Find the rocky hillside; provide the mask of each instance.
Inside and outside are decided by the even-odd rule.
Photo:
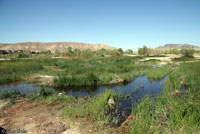
[[[24,42],[22,43],[0,43],[0,50],[9,50],[13,51],[20,50],[26,50],[38,52],[42,51],[49,50],[53,52],[56,50],[58,50],[62,52],[66,50],[68,47],[72,47],[72,49],[76,49],[84,50],[89,49],[93,51],[97,50],[102,49],[102,48],[112,50],[117,48],[111,47],[109,45],[101,44],[88,44],[84,43],[66,42],[58,42],[50,43],[32,42]]]
[[[177,49],[191,49],[200,50],[200,47],[188,44],[166,44],[166,45],[158,47],[158,49],[167,50],[176,48]]]

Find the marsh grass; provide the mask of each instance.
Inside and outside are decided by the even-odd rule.
[[[189,134],[196,133],[200,133],[200,103],[199,105],[200,99],[200,92],[199,88],[200,77],[199,79],[200,73],[200,62],[195,63],[185,64],[181,64],[175,71],[171,73],[166,81],[164,90],[162,95],[158,97],[154,102],[148,98],[144,99],[137,107],[133,107],[133,111],[132,115],[136,117],[136,119],[132,121],[132,123],[130,126],[132,134],[141,133],[181,133],[179,134],[185,133]],[[183,94],[180,89],[182,85],[181,85],[183,77],[185,82],[186,82],[190,85]]]
[[[115,124],[119,123],[119,119],[120,120],[117,116],[119,108],[120,95],[116,93],[112,90],[106,90],[105,92],[98,96],[94,98],[90,98],[80,103],[74,105],[72,109],[66,108],[66,109],[64,113],[64,116],[71,118],[72,120],[76,118],[82,117],[87,118],[90,120],[94,121],[96,126],[100,128],[102,128],[110,124]],[[109,98],[110,99],[114,100],[115,105],[109,105],[108,102]]]
[[[136,77],[136,76],[144,74],[148,69],[143,65],[139,65],[135,62],[144,57],[131,57],[121,56],[119,57],[93,57],[74,59],[55,59],[40,57],[41,58],[25,59],[14,59],[10,61],[6,61],[0,62],[0,84],[18,81],[26,80],[27,77],[33,74],[42,75],[46,75],[57,76],[54,81],[54,86],[68,86],[97,85],[117,83],[125,81],[130,80]]]
[[[172,71],[173,71],[173,67],[170,65],[163,65],[163,66],[155,68],[153,68],[148,74],[147,72],[147,77],[151,80],[161,80],[162,79]]]
[[[67,104],[72,103],[72,104],[76,102],[76,98],[75,97],[66,95],[64,92],[60,92],[60,94],[57,92],[53,90],[51,90],[47,88],[42,87],[42,89],[35,93],[31,94],[22,94],[18,91],[1,91],[0,94],[0,99],[3,99],[11,101],[5,106],[7,107],[12,105],[16,103],[17,102],[26,100],[35,101],[37,103],[56,103],[54,102],[62,103],[62,105],[63,105]]]
[[[122,57],[113,57],[95,58],[81,59],[73,60],[69,60],[65,62],[63,61],[58,61],[55,65],[65,70],[62,74],[60,73],[59,77],[54,79],[54,85],[57,86],[78,86],[91,85],[96,86],[94,85],[112,84],[121,82],[125,81],[129,81],[140,75],[143,75],[149,69],[145,67],[146,66],[136,64],[134,63],[138,60],[142,58],[140,57],[126,57],[120,56]]]
[[[177,62],[182,61],[194,61],[196,59],[192,56],[188,57],[189,56],[183,56],[179,58],[175,58],[171,60]]]
[[[18,81],[24,79],[22,78],[26,76],[26,75],[31,74],[38,71],[42,69],[42,67],[39,61],[33,60],[10,60],[12,61],[8,61],[0,62],[0,84],[4,84],[5,83]]]

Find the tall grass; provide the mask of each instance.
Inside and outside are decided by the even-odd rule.
[[[117,124],[118,122],[118,120],[116,114],[117,114],[119,109],[118,110],[119,105],[120,95],[115,93],[113,90],[107,90],[102,94],[94,98],[90,98],[90,99],[76,105],[72,108],[71,109],[67,108],[66,109],[64,113],[64,114],[66,117],[70,117],[72,119],[79,117],[83,117],[88,118],[91,120],[95,121],[95,125],[99,127],[105,127],[103,126],[108,125],[111,123]],[[108,102],[109,99],[113,99],[115,104],[113,105],[109,105]]]
[[[195,133],[200,133],[200,94],[199,86],[200,80],[199,75],[200,77],[200,61],[195,63],[185,64],[181,64],[176,71],[170,74],[166,82],[163,94],[154,102],[147,98],[140,103],[137,107],[133,107],[133,114],[136,118],[132,121],[131,128],[131,133],[135,134],[136,133],[181,133],[179,134],[185,133],[190,134]],[[183,83],[187,83],[190,86],[183,92],[181,89]],[[184,82],[183,81],[184,78]]]
[[[103,58],[97,58],[79,59],[75,60],[61,61],[61,60],[55,63],[55,65],[64,70],[61,74],[60,72],[59,78],[54,79],[54,85],[57,86],[73,86],[92,85],[99,85],[117,83],[122,82],[125,80],[130,80],[136,77],[137,76],[142,75],[149,69],[144,66],[145,65],[139,65],[134,63],[141,57],[105,57]]]
[[[165,65],[160,67],[154,68],[148,73],[147,72],[147,77],[151,80],[159,80],[163,78],[173,70],[173,67],[170,65]]]
[[[10,61],[0,62],[0,84],[6,83],[9,82],[14,82],[20,80],[26,75],[33,73],[42,69],[42,66],[39,61],[33,60],[14,60]]]

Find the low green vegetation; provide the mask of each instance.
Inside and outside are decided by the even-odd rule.
[[[176,54],[181,54],[186,57],[193,57],[194,53],[199,53],[193,49],[181,49],[181,50],[174,48],[168,50],[156,49],[148,48],[148,47],[144,45],[143,47],[138,49],[138,53],[139,55],[148,56],[162,56],[168,54],[174,54],[178,55]]]
[[[122,49],[121,48],[113,50],[107,50],[103,48],[95,51],[91,51],[90,49],[83,50],[75,49],[73,51],[72,47],[68,47],[64,52],[59,52],[61,51],[56,50],[54,54],[56,57],[63,56],[73,57],[77,57],[81,58],[82,56],[82,58],[87,57],[100,57],[109,56],[107,55],[112,56],[122,56],[123,52],[124,53]]]
[[[18,91],[0,91],[0,99],[10,100],[8,101],[10,101],[6,107],[14,104],[20,100],[20,101],[27,100],[34,101],[38,103],[53,103],[58,102],[64,104],[72,103],[70,104],[72,104],[76,102],[77,101],[75,97],[66,95],[64,92],[61,92],[59,93],[53,90],[51,90],[47,88],[42,87],[38,92],[31,94],[22,94]]]
[[[42,65],[38,61],[34,60],[10,60],[12,61],[8,61],[0,62],[0,84],[4,84],[5,83],[18,81],[24,79],[22,78],[28,75],[36,72],[42,69]]]
[[[119,107],[120,95],[115,93],[113,90],[106,90],[105,92],[98,96],[93,98],[89,98],[89,99],[80,103],[74,105],[72,109],[66,108],[64,115],[65,116],[72,119],[74,119],[80,117],[88,118],[90,120],[94,121],[96,126],[100,128],[103,128],[107,126],[108,125],[115,125],[119,123],[120,118],[118,114],[119,114]]]
[[[148,74],[147,72],[147,77],[151,80],[159,80],[163,78],[170,73],[173,69],[172,65],[164,65],[160,67],[156,67],[152,69]]]
[[[172,59],[173,61],[177,62],[181,62],[184,61],[182,62],[187,61],[192,61],[197,60],[193,57],[189,57],[183,56],[179,58],[176,58]]]
[[[195,50],[193,49],[182,49],[181,52],[182,55],[186,57],[193,57],[193,56],[195,52]]]
[[[140,65],[136,63],[144,57],[137,56],[139,57],[115,56],[113,57],[93,57],[89,58],[69,59],[60,59],[44,58],[22,59],[15,59],[8,61],[4,61],[0,62],[0,84],[11,82],[27,80],[25,79],[35,74],[40,75],[45,75],[56,76],[53,85],[56,86],[84,86],[88,85],[91,86],[107,84],[112,84],[122,82],[127,82],[133,79],[138,76],[146,74],[150,70],[145,64]]]
[[[127,81],[129,81],[138,76],[143,75],[149,71],[149,67],[148,69],[145,65],[139,65],[135,62],[142,58],[140,57],[125,57],[120,56],[122,57],[111,57],[97,58],[79,59],[75,60],[61,61],[57,62],[57,67],[63,69],[62,74],[60,73],[59,77],[54,80],[54,85],[57,86],[76,86],[91,85],[96,86],[94,85],[112,84]]]
[[[59,93],[53,90],[48,89],[43,87],[40,91],[34,94],[31,94],[27,96],[28,99],[33,100],[39,103],[50,103],[59,102],[63,104],[67,104],[70,103],[72,104],[76,102],[76,101],[75,97],[66,95],[66,93],[65,92],[61,92]]]
[[[133,105],[132,112],[133,119],[128,127],[131,133],[135,134],[142,133],[194,133],[200,133],[200,85],[200,62],[194,62],[198,61],[193,58],[194,50],[184,50],[180,51],[175,49],[165,53],[174,53],[181,54],[182,52],[183,57],[173,59],[174,63],[181,61],[194,61],[191,63],[183,63],[176,67],[170,64],[161,66],[156,66],[161,60],[152,59],[144,61],[140,60],[149,56],[162,56],[163,52],[159,50],[153,50],[145,46],[139,50],[139,54],[144,55],[134,57],[122,56],[123,53],[128,54],[132,54],[132,50],[123,51],[122,49],[114,50],[107,50],[103,49],[96,51],[85,50],[81,51],[77,49],[73,50],[69,47],[65,52],[60,52],[56,50],[54,54],[49,51],[42,52],[39,54],[34,56],[24,52],[8,56],[12,60],[8,61],[0,61],[0,84],[19,81],[25,81],[35,75],[53,76],[53,86],[57,87],[92,86],[120,83],[126,83],[132,80],[138,76],[145,75],[151,80],[159,80],[168,75],[162,95],[158,96],[157,98],[153,99],[148,96],[137,105]],[[123,98],[112,90],[107,90],[100,95],[93,97],[82,97],[78,98],[64,94],[64,92],[60,93],[44,88],[42,88],[38,93],[25,95],[16,91],[10,92],[0,92],[0,99],[10,99],[9,106],[15,103],[19,100],[30,100],[35,101],[38,103],[52,103],[57,102],[62,103],[65,107],[63,115],[68,118],[74,119],[81,118],[86,118],[93,121],[96,126],[103,129],[108,126],[118,125],[120,121],[120,107],[119,102]],[[50,56],[57,56],[55,59]],[[63,56],[62,59],[58,56]],[[68,59],[63,59],[67,57]]]
[[[156,101],[152,100],[148,97],[142,101],[139,105],[133,107],[132,115],[136,117],[135,118],[130,126],[131,130],[131,133],[135,134],[140,133],[181,133],[179,134],[185,133],[189,134],[194,133],[199,133],[200,131],[200,92],[199,88],[200,78],[200,61],[195,63],[185,64],[181,64],[178,69],[171,73],[168,78],[166,82],[163,94],[156,99]],[[188,88],[183,91],[181,89],[184,85],[188,85]]]

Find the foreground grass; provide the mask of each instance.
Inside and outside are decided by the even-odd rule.
[[[130,126],[131,130],[131,133],[135,134],[138,133],[180,133],[188,133],[186,134],[200,133],[200,94],[200,85],[199,87],[200,79],[200,62],[196,63],[182,64],[180,66],[176,71],[170,74],[166,82],[164,92],[160,97],[158,97],[156,101],[150,100],[148,97],[141,102],[137,107],[133,107],[133,111],[132,115],[136,117],[132,122]],[[184,93],[181,92],[181,88],[186,82],[189,86]]]
[[[107,90],[107,91],[100,95],[94,98],[91,98],[81,103],[79,103],[72,108],[71,109],[67,108],[66,109],[63,116],[73,119],[80,117],[88,118],[88,119],[93,121],[95,122],[95,126],[99,128],[103,128],[108,125],[116,125],[118,124],[120,120],[119,113],[119,107],[120,95],[115,93],[113,90]],[[108,102],[113,100],[113,104],[109,104]]]
[[[64,117],[71,118],[69,119],[74,119],[80,117],[88,118],[91,121],[95,122],[95,126],[99,128],[100,129],[102,129],[109,125],[115,125],[119,124],[120,120],[119,111],[119,107],[120,95],[115,93],[113,90],[108,90],[106,91],[102,94],[96,97],[92,98],[88,97],[84,97],[76,98],[72,96],[69,96],[64,93],[58,93],[54,91],[48,89],[42,88],[39,92],[32,94],[20,94],[20,92],[14,91],[10,92],[4,91],[5,92],[0,92],[0,99],[5,99],[10,101],[6,106],[2,107],[5,108],[19,102],[19,100],[24,101],[32,101],[36,102],[36,104],[40,103],[45,104],[52,104],[56,102],[60,104],[65,107],[65,109],[63,113]],[[108,102],[110,101],[111,103]]]
[[[18,91],[0,91],[0,99],[9,100],[9,102],[4,108],[12,105],[18,102],[23,101],[35,101],[37,103],[53,103],[57,102],[63,104],[61,105],[70,104],[68,103],[72,104],[76,102],[77,101],[75,97],[66,95],[64,92],[62,93],[55,92],[55,91],[44,88],[41,89],[41,90],[33,94],[22,94]]]

